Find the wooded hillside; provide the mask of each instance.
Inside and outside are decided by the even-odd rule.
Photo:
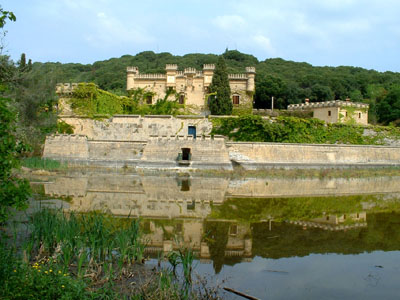
[[[246,66],[255,66],[257,71],[256,84],[255,107],[260,108],[269,108],[271,96],[276,97],[275,108],[285,109],[288,104],[302,102],[306,97],[313,101],[323,101],[350,97],[352,101],[362,101],[370,104],[371,123],[377,121],[375,104],[384,99],[387,93],[394,88],[400,86],[400,73],[388,72],[379,72],[356,67],[341,66],[337,67],[315,67],[307,63],[301,62],[286,61],[280,58],[268,59],[259,62],[256,57],[232,49],[223,54],[230,73],[243,73]],[[189,54],[182,56],[175,56],[169,53],[161,53],[157,54],[151,51],[145,51],[134,56],[129,55],[85,65],[72,63],[65,64],[57,63],[33,63],[32,77],[37,80],[44,80],[52,82],[94,82],[102,89],[125,96],[126,82],[126,66],[138,66],[141,73],[164,73],[165,65],[169,63],[178,64],[180,71],[189,66],[201,70],[204,63],[216,63],[218,56],[213,54]]]

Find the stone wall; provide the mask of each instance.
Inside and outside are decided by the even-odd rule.
[[[89,159],[89,152],[87,140],[87,137],[82,135],[53,135],[46,137],[45,145],[43,155],[43,157],[47,158],[62,159],[74,159],[85,160]]]
[[[374,146],[340,145],[297,144],[273,143],[260,143],[230,142],[226,144],[231,160],[246,168],[253,169],[255,168],[289,166],[295,167],[320,166],[374,166],[389,166],[400,165],[400,147]]]
[[[191,157],[188,162],[188,166],[194,168],[210,168],[233,169],[229,159],[229,155],[226,148],[224,139],[221,137],[216,137],[212,139],[210,136],[194,139],[193,137],[175,136],[170,137],[154,137],[145,146],[141,160],[141,166],[148,167],[164,168],[165,167],[178,167],[178,154],[182,152],[182,148],[189,148]]]
[[[101,120],[71,116],[63,116],[59,119],[73,126],[75,134],[86,135],[89,140],[130,141],[147,141],[150,135],[168,136],[175,135],[180,135],[187,136],[189,126],[195,127],[198,136],[211,134],[212,124],[207,118],[199,116],[179,116],[175,117],[169,116],[153,116],[149,115],[143,117],[135,115],[117,115],[109,119]]]
[[[140,167],[163,168],[174,168],[181,167],[200,168],[232,169],[232,163],[238,164],[247,169],[253,169],[269,167],[316,167],[371,166],[400,166],[400,147],[376,146],[331,145],[291,144],[232,142],[225,143],[223,136],[203,136],[196,139],[191,136],[150,136],[150,141],[102,140],[88,140],[84,135],[55,135],[46,137],[43,157],[48,158],[84,161],[95,164],[101,162],[119,165],[132,164]],[[183,153],[184,148],[189,149],[190,159],[177,158]]]

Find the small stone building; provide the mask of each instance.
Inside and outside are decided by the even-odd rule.
[[[207,108],[207,102],[209,90],[208,89],[212,81],[215,65],[213,64],[205,64],[202,71],[199,71],[194,68],[185,68],[184,71],[178,71],[178,66],[175,64],[166,64],[166,74],[140,74],[138,67],[127,67],[127,90],[142,88],[155,94],[146,99],[147,104],[154,104],[157,99],[164,98],[168,89],[170,88],[176,91],[179,95],[179,103],[201,111]],[[231,91],[231,97],[234,107],[234,111],[238,109],[247,109],[251,111],[253,103],[253,96],[255,89],[255,67],[246,67],[246,72],[241,74],[228,74]]]
[[[368,125],[368,112],[369,106],[368,104],[351,102],[348,100],[344,101],[338,100],[322,102],[315,102],[311,103],[306,100],[306,103],[298,104],[294,104],[288,105],[288,111],[313,111],[313,117],[320,119],[328,123],[350,123],[364,125]]]

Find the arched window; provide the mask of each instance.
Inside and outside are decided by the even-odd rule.
[[[235,105],[239,105],[240,101],[240,95],[236,94],[235,93],[232,97],[233,103]]]
[[[146,97],[146,103],[148,104],[152,104],[152,97],[153,96],[149,95],[147,96]]]

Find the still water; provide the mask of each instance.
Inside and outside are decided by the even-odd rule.
[[[92,173],[88,172],[43,178],[32,186],[45,205],[60,205],[67,211],[85,212],[93,210],[106,211],[120,217],[140,217],[147,245],[147,255],[152,258],[183,246],[191,246],[198,258],[195,271],[203,276],[207,275],[217,282],[225,281],[223,285],[262,299],[399,299],[400,292],[400,177],[346,178],[323,179],[313,178],[292,179],[278,178],[243,178],[237,179],[204,177],[178,174],[135,174],[131,175]],[[226,295],[230,299],[243,299],[232,295]]]

